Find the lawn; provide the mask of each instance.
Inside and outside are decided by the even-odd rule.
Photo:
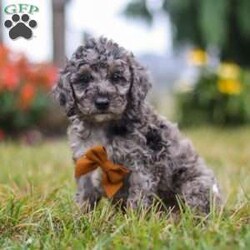
[[[196,129],[185,130],[184,134],[192,139],[196,148],[214,170],[222,187],[225,201],[225,208],[218,214],[212,213],[205,223],[203,219],[198,220],[189,212],[183,213],[181,221],[173,222],[170,215],[158,213],[154,210],[147,214],[143,212],[139,214],[131,212],[124,214],[115,210],[105,199],[92,213],[82,214],[73,202],[73,197],[75,185],[73,178],[73,166],[67,140],[55,141],[49,141],[38,146],[27,147],[13,143],[0,143],[0,249],[7,249],[193,249],[250,249],[250,128],[226,129],[200,128]]]

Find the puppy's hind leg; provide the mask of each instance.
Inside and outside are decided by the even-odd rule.
[[[205,176],[200,176],[192,179],[182,183],[181,187],[180,194],[183,198],[185,202],[195,213],[202,214],[207,214],[211,211],[212,207],[218,208],[221,203],[221,195],[217,184],[214,178],[213,177],[204,175]]]

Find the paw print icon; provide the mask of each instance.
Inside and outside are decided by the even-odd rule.
[[[14,40],[15,39],[19,37],[22,37],[26,39],[30,39],[32,37],[33,33],[32,29],[33,30],[36,26],[37,28],[37,22],[34,20],[30,20],[30,18],[28,14],[24,14],[20,17],[18,14],[14,14],[11,19],[13,20],[6,20],[4,24],[5,27],[9,29],[9,37]]]

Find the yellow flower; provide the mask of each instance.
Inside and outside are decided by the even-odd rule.
[[[218,71],[218,75],[220,78],[227,79],[234,79],[234,80],[238,79],[240,72],[240,68],[237,64],[231,63],[223,63],[219,66]]]
[[[231,95],[237,95],[241,93],[242,89],[242,85],[240,81],[231,79],[220,79],[217,83],[218,89],[221,93]]]
[[[199,49],[195,49],[191,51],[188,56],[188,61],[193,65],[197,66],[201,66],[207,64],[208,60],[208,56],[206,52],[206,51]]]

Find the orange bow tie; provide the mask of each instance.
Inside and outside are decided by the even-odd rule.
[[[121,165],[115,164],[108,159],[106,149],[102,146],[95,146],[89,150],[81,157],[77,160],[76,164],[75,173],[75,177],[77,178],[90,172],[94,170],[99,167],[101,168],[103,173],[102,178],[102,184],[107,197],[111,198],[112,196],[116,194],[118,190],[122,187],[123,183],[122,181],[125,176],[129,173],[128,169]]]

